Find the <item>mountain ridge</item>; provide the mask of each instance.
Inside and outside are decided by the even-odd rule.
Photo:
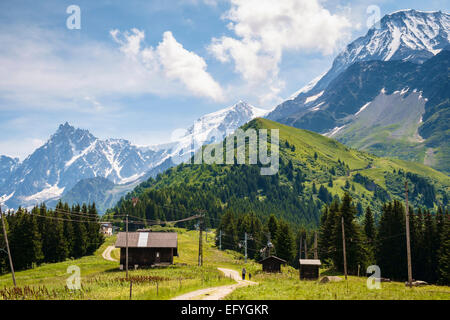
[[[60,197],[78,200],[87,194],[77,185],[80,181],[85,187],[91,184],[102,187],[98,194],[97,201],[102,209],[101,203],[111,203],[100,197],[108,191],[112,191],[112,199],[116,201],[139,182],[189,158],[194,151],[204,144],[221,138],[241,125],[257,116],[264,115],[267,111],[241,101],[231,106],[203,116],[196,120],[192,126],[185,131],[182,137],[164,145],[146,146],[139,147],[124,139],[111,138],[102,140],[97,138],[87,130],[73,127],[67,122],[58,126],[57,130],[50,137],[44,145],[38,148],[21,162],[17,159],[4,156],[0,157],[0,203],[14,209],[20,206],[32,206],[39,202],[47,202],[54,205]],[[114,183],[114,187],[104,182],[102,178],[106,179]],[[75,190],[79,191],[79,196],[75,196]]]
[[[122,214],[132,207],[131,198],[140,197],[140,205],[135,214],[143,213],[142,218],[153,219],[163,216],[167,219],[177,219],[184,218],[178,212],[193,212],[199,207],[208,208],[208,215],[214,217],[229,211],[240,212],[255,212],[258,216],[267,218],[272,213],[278,217],[299,224],[317,224],[322,204],[329,204],[334,196],[342,197],[345,193],[349,193],[356,203],[360,203],[359,216],[362,216],[362,208],[369,206],[379,213],[383,204],[392,199],[402,199],[405,179],[409,182],[411,205],[431,207],[447,199],[450,188],[450,178],[443,174],[427,166],[395,159],[381,158],[362,151],[352,149],[334,140],[311,131],[291,127],[261,118],[257,118],[242,126],[242,130],[253,129],[279,130],[280,144],[280,167],[277,174],[270,176],[262,176],[259,169],[260,165],[188,164],[180,164],[140,184],[112,209],[107,212],[111,215]],[[172,203],[168,208],[166,202]]]
[[[450,45],[450,15],[441,11],[423,12],[412,9],[407,9],[385,15],[379,22],[381,28],[377,29],[376,25],[369,29],[367,33],[351,42],[334,60],[329,71],[314,80],[302,90],[294,99],[290,98],[277,106],[266,118],[283,123],[283,119],[304,108],[304,103],[307,98],[318,93],[323,90],[342,72],[352,64],[359,61],[381,60],[383,61],[398,60],[422,63],[443,49]],[[421,31],[417,26],[421,26]]]

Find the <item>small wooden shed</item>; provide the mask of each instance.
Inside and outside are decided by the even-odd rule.
[[[173,264],[173,256],[178,256],[177,237],[177,232],[128,232],[128,268],[136,266],[141,267],[164,265],[168,265]],[[120,248],[120,265],[125,267],[126,261],[126,232],[120,232],[115,243],[115,247]]]
[[[265,272],[273,272],[273,273],[277,272],[281,272],[281,265],[286,263],[288,262],[284,260],[275,256],[270,256],[258,262],[262,264],[263,270]]]
[[[300,280],[317,280],[319,277],[319,269],[321,265],[321,264],[320,260],[316,259],[300,259],[299,262],[299,266]]]

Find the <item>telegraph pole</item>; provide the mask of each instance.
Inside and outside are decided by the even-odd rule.
[[[247,263],[247,234],[245,231],[245,241],[244,239],[245,243],[245,263]]]
[[[308,259],[307,250],[307,235],[305,235],[305,239],[304,243],[305,249],[305,259]]]
[[[201,216],[199,220],[199,246],[198,261],[198,265],[201,266],[202,266],[203,262],[203,249],[202,236],[202,232],[203,216]]]
[[[126,215],[126,279],[128,279],[128,258],[129,260],[128,253],[128,212]]]
[[[303,258],[301,257],[302,251],[302,234],[300,234],[299,247],[299,259]]]
[[[128,212],[126,215],[126,279],[128,279],[128,264],[129,259],[128,250]],[[138,198],[132,198],[132,201],[133,207],[134,209],[138,201]]]
[[[406,212],[405,216],[406,222],[406,234],[407,256],[408,276],[408,284],[411,288],[412,286],[412,272],[411,257],[410,236],[409,215],[408,193],[408,183],[409,182],[405,181],[405,191],[406,209],[405,207]]]
[[[318,250],[317,235],[317,231],[315,231],[314,244],[314,259],[316,259],[317,261],[318,257]]]
[[[222,235],[222,230],[219,230],[219,250],[222,250],[222,245],[221,241]]]
[[[15,287],[17,287],[15,278],[15,274],[14,270],[13,263],[10,251],[9,245],[6,228],[5,226],[4,217],[0,206],[0,214],[2,222],[4,236],[7,249],[10,266],[10,267],[12,274],[13,283]]]
[[[344,218],[343,215],[341,221],[342,229],[343,247],[343,252],[344,264],[344,268],[345,278],[347,281],[347,268],[346,251],[346,246],[345,235],[344,222]]]

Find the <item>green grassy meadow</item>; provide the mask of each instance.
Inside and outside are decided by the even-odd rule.
[[[291,267],[282,267],[282,273],[276,274],[270,274],[259,272],[255,270],[253,272],[252,281],[258,282],[258,285],[238,288],[230,295],[225,299],[236,300],[347,300],[450,300],[450,287],[439,286],[429,285],[431,286],[409,288],[403,283],[397,282],[381,283],[381,289],[368,290],[367,285],[367,277],[348,276],[348,281],[332,282],[321,284],[317,281],[313,281],[299,280],[299,271]],[[322,270],[321,275],[331,275],[326,270]],[[337,275],[344,278],[342,275]]]
[[[31,289],[27,296],[20,295],[15,298],[36,299],[103,299],[112,300],[129,299],[130,289],[129,281],[125,281],[125,271],[120,271],[118,262],[103,260],[102,253],[107,246],[114,244],[116,236],[107,239],[94,255],[75,260],[68,260],[64,262],[42,265],[33,269],[16,272],[17,285],[22,289],[26,287]],[[235,282],[225,277],[216,268],[220,266],[238,269],[239,261],[237,257],[227,252],[217,250],[213,246],[213,235],[208,236],[208,242],[204,243],[204,267],[198,267],[198,232],[178,229],[179,257],[175,257],[173,266],[129,271],[130,277],[134,278],[132,298],[150,300],[156,299],[165,300],[198,289],[234,283]],[[81,280],[82,290],[71,291],[66,289],[66,280],[71,276],[67,272],[67,268],[72,265],[78,266],[81,271]],[[11,291],[13,285],[11,274],[0,275],[0,299],[5,299],[1,291]],[[115,249],[110,256],[117,259],[119,255],[119,250]]]
[[[450,299],[450,287],[438,286],[429,286],[409,289],[401,282],[382,283],[382,290],[369,290],[366,285],[367,277],[349,276],[348,280],[335,283],[320,284],[316,281],[300,281],[298,271],[291,267],[282,267],[282,273],[276,274],[263,273],[259,264],[252,260],[245,264],[242,254],[231,251],[219,251],[214,245],[215,233],[208,233],[208,241],[204,243],[204,267],[197,267],[198,241],[198,232],[176,228],[178,233],[179,257],[175,257],[173,266],[129,271],[130,277],[134,278],[132,300],[166,300],[185,293],[199,289],[236,283],[232,280],[225,277],[216,268],[221,267],[228,268],[240,271],[244,265],[248,273],[252,273],[252,280],[259,285],[238,288],[225,299],[240,300],[394,300]],[[107,239],[94,255],[75,260],[68,260],[64,262],[42,265],[33,269],[16,272],[16,282],[23,293],[14,295],[11,274],[0,275],[0,299],[61,300],[81,299],[86,300],[129,300],[130,288],[129,282],[125,280],[125,272],[119,270],[118,262],[104,260],[101,255],[107,246],[115,244],[115,236]],[[81,268],[81,290],[70,291],[66,287],[66,281],[69,276],[67,269],[71,264]],[[119,250],[115,249],[110,255],[114,258],[118,258]],[[335,275],[326,270],[321,270],[321,275]]]

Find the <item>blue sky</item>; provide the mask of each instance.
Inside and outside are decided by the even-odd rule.
[[[24,158],[48,139],[60,123],[68,122],[78,127],[88,129],[99,138],[125,138],[139,145],[150,145],[169,141],[171,132],[178,128],[186,128],[199,116],[229,106],[242,99],[258,107],[272,108],[313,79],[329,69],[334,58],[348,42],[364,34],[374,11],[367,13],[369,6],[378,6],[381,16],[405,8],[430,11],[436,10],[449,11],[449,1],[398,1],[242,0],[117,1],[107,0],[86,1],[76,0],[35,1],[1,0],[0,5],[0,123],[0,154]],[[81,30],[71,30],[66,27],[67,7],[72,4],[79,6],[81,13]]]

